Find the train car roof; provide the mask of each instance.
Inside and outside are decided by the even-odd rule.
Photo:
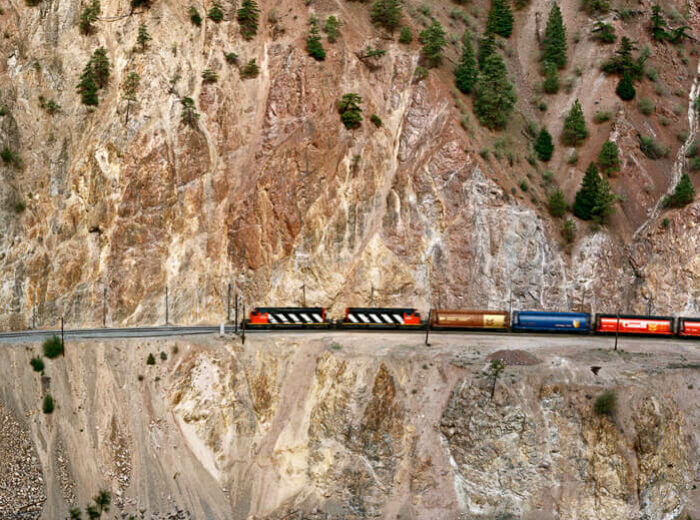
[[[560,316],[590,316],[590,313],[572,312],[545,311],[514,311],[515,313],[542,316],[547,316],[551,315]]]
[[[356,312],[408,312],[412,313],[418,310],[415,308],[390,308],[368,307],[349,307],[345,310],[349,312],[351,311]]]
[[[506,310],[480,309],[432,309],[436,312],[449,313],[455,312],[453,313],[503,313],[507,314],[510,312]]]
[[[620,317],[618,318],[633,319],[668,320],[672,320],[676,319],[672,316],[645,315],[622,314],[608,313],[599,313],[595,315],[598,317],[613,318]]]
[[[301,312],[317,312],[325,310],[323,307],[255,307],[251,310],[256,311],[268,312],[272,311],[279,312],[290,312],[294,311]]]

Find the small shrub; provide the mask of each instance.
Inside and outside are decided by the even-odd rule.
[[[529,189],[529,187],[526,181],[524,179],[522,179],[519,185],[520,189],[524,192],[527,192]]]
[[[160,359],[164,361],[167,360],[167,353],[163,351],[161,351],[160,355]]]
[[[538,106],[538,109],[542,112],[546,112],[548,107],[547,108],[547,104],[544,102],[540,102]]]
[[[156,360],[153,354],[151,353],[149,353],[146,363],[148,365],[155,365],[156,361]]]
[[[417,66],[414,72],[414,77],[416,81],[420,81],[426,78],[429,72],[427,68],[421,66]]]
[[[338,103],[338,110],[341,116],[341,120],[347,129],[353,129],[359,127],[362,120],[360,103],[362,103],[362,99],[357,93],[349,93],[343,95],[341,99]]]
[[[331,15],[327,19],[323,29],[325,33],[326,31],[328,41],[331,43],[335,43],[340,35],[339,29],[342,25],[341,21],[336,17]]]
[[[655,160],[667,157],[670,152],[669,148],[658,142],[653,137],[641,135],[640,138],[640,149],[648,158]]]
[[[678,131],[676,135],[678,141],[682,143],[683,143],[687,140],[689,135],[687,131],[683,130],[679,131]]]
[[[58,336],[54,335],[44,341],[43,346],[43,350],[44,356],[50,359],[55,359],[64,352],[64,348],[63,344]]]
[[[51,395],[50,394],[46,394],[43,401],[43,413],[46,414],[51,414],[54,410],[55,403]]]
[[[5,164],[11,164],[15,166],[19,166],[20,162],[19,158],[9,147],[5,146],[0,152],[0,157]]]
[[[171,350],[173,355],[177,355],[179,353],[179,349],[178,345],[174,345]]]
[[[670,223],[668,218],[664,218],[662,222],[662,227],[664,228],[668,228]]]
[[[577,164],[579,159],[578,152],[577,150],[573,150],[573,151],[569,156],[567,159],[567,164],[573,165]]]
[[[144,379],[144,375],[140,374],[137,377],[138,381],[143,381]]]
[[[653,102],[647,98],[641,98],[638,102],[639,109],[644,115],[649,116],[655,110],[655,106]]]
[[[577,227],[575,222],[572,218],[568,218],[565,223],[562,230],[562,235],[565,240],[567,244],[571,244],[575,239]]]
[[[487,148],[482,148],[479,153],[481,157],[485,160],[489,160],[490,156],[490,150]]]
[[[238,54],[234,52],[230,52],[224,54],[226,61],[230,64],[234,64],[238,62]]]
[[[241,78],[243,79],[255,77],[259,74],[259,67],[256,62],[256,58],[252,59],[241,69],[240,74]]]
[[[382,120],[376,114],[372,114],[370,117],[370,121],[377,127],[381,127],[383,124]]]
[[[594,408],[595,412],[599,415],[606,415],[611,416],[614,414],[616,406],[616,394],[612,391],[609,390],[602,393],[596,400],[594,404]]]
[[[672,122],[669,118],[662,116],[659,117],[659,122],[665,127],[670,125]]]
[[[564,215],[568,209],[568,206],[564,197],[563,193],[559,188],[549,195],[548,200],[548,207],[550,212],[553,217],[560,217]]]
[[[650,81],[655,82],[658,80],[658,71],[653,67],[649,67],[645,72],[647,77]]]
[[[685,154],[685,156],[689,158],[694,157],[697,155],[698,147],[698,143],[696,138],[689,146]]]
[[[30,360],[30,363],[32,367],[35,372],[43,372],[45,368],[45,366],[43,360],[40,356],[37,355]]]
[[[218,78],[218,74],[210,69],[205,69],[202,73],[202,78],[204,83],[213,83],[217,82]]]
[[[25,211],[26,207],[26,202],[22,199],[17,199],[14,204],[13,208],[14,208],[15,213],[19,214]]]
[[[700,157],[696,156],[690,159],[689,164],[688,166],[691,171],[699,171],[700,169]]]
[[[601,124],[608,121],[612,118],[612,113],[609,111],[597,111],[594,116],[594,120],[596,124]]]

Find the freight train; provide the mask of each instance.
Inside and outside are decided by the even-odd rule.
[[[674,336],[700,339],[700,317],[682,317],[617,314],[597,314],[568,312],[487,310],[453,310],[439,309],[431,310],[427,320],[423,320],[419,311],[414,308],[366,308],[348,307],[343,318],[335,320],[329,318],[325,308],[291,307],[258,307],[251,311],[248,319],[244,320],[243,327],[250,329],[332,329],[429,330],[523,332],[565,333],[586,334],[617,334],[665,337]]]

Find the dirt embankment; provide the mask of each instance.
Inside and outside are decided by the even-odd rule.
[[[318,337],[250,336],[244,347],[232,340],[87,342],[68,345],[67,357],[48,362],[44,379],[28,366],[35,346],[8,346],[0,351],[0,447],[3,469],[0,479],[0,518],[63,518],[71,504],[83,505],[103,486],[114,494],[114,514],[152,515],[156,518],[253,519],[303,518],[309,520],[378,518],[441,519],[515,517],[522,518],[613,519],[638,517],[658,520],[700,513],[698,449],[700,442],[700,356],[693,342],[662,343],[624,338],[621,351],[611,352],[608,340],[595,338],[432,335],[430,348],[422,347],[422,337],[357,335]],[[489,358],[495,356],[521,361],[525,353],[541,361],[536,364],[507,364],[490,399]],[[604,388],[617,391],[618,409],[612,416],[598,416],[592,404]],[[55,396],[56,408],[52,415],[41,414],[41,399],[47,392]],[[156,365],[146,365],[149,352],[155,354]]]

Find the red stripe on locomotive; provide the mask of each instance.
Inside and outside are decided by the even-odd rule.
[[[250,312],[250,324],[269,324],[269,317],[267,313],[262,313],[259,311],[255,310]]]
[[[679,335],[688,336],[700,336],[700,321],[687,321],[687,320],[682,323],[682,328]]]
[[[420,314],[414,310],[411,314],[405,313],[403,315],[404,322],[404,325],[420,325]]]
[[[617,331],[627,333],[655,334],[672,335],[671,321],[666,320],[638,319],[632,318],[619,318],[619,330],[616,326],[617,319],[613,318],[601,317],[598,325],[595,331],[602,332],[615,332]]]

